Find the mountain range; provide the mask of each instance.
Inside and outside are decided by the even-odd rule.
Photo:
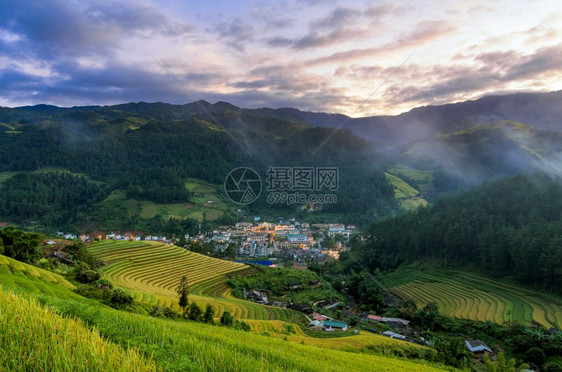
[[[292,108],[270,109],[244,109],[225,102],[212,103],[199,101],[183,105],[138,102],[109,106],[90,106],[66,108],[44,105],[0,109],[0,187],[6,187],[6,180],[17,172],[36,172],[47,167],[54,167],[89,177],[91,181],[103,184],[109,194],[121,190],[130,198],[161,203],[189,203],[194,196],[185,191],[185,179],[194,178],[221,185],[230,169],[249,165],[266,177],[265,170],[271,166],[327,166],[340,168],[340,187],[338,191],[338,204],[325,206],[324,212],[358,216],[371,220],[399,212],[399,207],[394,200],[398,199],[402,206],[418,207],[412,200],[435,201],[439,195],[476,185],[490,179],[540,171],[558,175],[562,168],[562,91],[547,93],[530,93],[485,97],[478,100],[439,106],[420,107],[399,115],[350,118],[345,115],[307,112]],[[7,200],[0,200],[0,218],[13,220]],[[250,207],[258,210],[271,207],[259,201]],[[97,199],[104,197],[103,188],[94,192]]]

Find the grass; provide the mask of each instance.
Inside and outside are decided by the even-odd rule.
[[[180,312],[175,289],[182,275],[186,275],[191,285],[189,299],[204,308],[208,304],[214,307],[217,322],[224,311],[228,311],[236,318],[249,324],[253,332],[262,333],[266,332],[275,338],[285,338],[289,341],[333,349],[345,349],[379,345],[394,346],[403,342],[367,333],[343,338],[316,338],[303,333],[297,325],[308,325],[308,319],[301,313],[293,310],[263,305],[236,298],[231,294],[231,290],[227,283],[228,277],[237,273],[244,274],[250,269],[245,265],[216,259],[195,253],[170,245],[150,242],[102,241],[89,246],[88,251],[109,264],[101,269],[102,276],[131,294],[135,301],[152,306],[156,305],[169,307]],[[293,324],[294,328],[299,331],[293,334],[286,334],[283,326]]]
[[[218,326],[195,322],[166,320],[112,309],[94,300],[83,298],[72,292],[73,285],[59,276],[0,255],[0,267],[7,269],[0,272],[0,343],[0,370],[123,371],[150,371],[155,370],[178,371],[352,371],[374,370],[403,371],[439,371],[442,367],[421,361],[414,361],[381,355],[360,353],[357,347],[365,345],[386,345],[380,336],[364,334],[336,339],[343,344],[334,346],[329,339],[316,339],[304,336],[299,327],[288,328],[280,321],[248,321],[254,327],[266,327],[274,337]],[[281,331],[294,330],[288,336],[289,342],[276,336],[275,327]],[[215,294],[224,293],[224,288],[217,282],[206,287],[213,288]],[[7,291],[7,288],[18,290],[18,294]],[[355,353],[339,349],[354,348]],[[51,291],[46,291],[44,286],[52,286]]]
[[[179,307],[175,290],[182,276],[186,275],[191,287],[190,299],[205,307],[209,303],[215,307],[217,317],[220,317],[225,310],[230,312],[233,316],[239,319],[270,319],[269,313],[265,307],[251,302],[237,299],[230,295],[230,289],[226,284],[226,275],[246,269],[246,265],[217,259],[191,252],[181,248],[166,244],[146,242],[121,242],[105,241],[91,245],[88,250],[98,258],[110,264],[101,270],[103,276],[114,284],[128,291],[136,301],[152,305],[167,306],[179,311]]]
[[[8,172],[0,172],[0,183],[1,183],[11,178],[20,172],[11,172],[6,171]]]
[[[383,356],[332,350],[327,353],[325,348],[311,345],[288,342],[282,339],[228,328],[187,321],[175,321],[159,319],[137,314],[125,313],[114,310],[64,303],[59,300],[49,303],[64,314],[85,319],[92,325],[106,338],[124,346],[128,345],[137,347],[145,355],[152,355],[153,360],[165,370],[228,371],[360,371],[364,370],[413,371],[431,371],[440,370],[438,366]]]
[[[11,290],[17,293],[26,293],[43,294],[61,298],[74,299],[81,297],[71,291],[76,287],[60,275],[32,266],[2,255],[0,255],[0,283],[3,288],[7,290]]]
[[[431,302],[437,303],[440,313],[458,318],[482,321],[489,320],[500,324],[515,320],[528,326],[533,319],[547,328],[552,327],[560,328],[562,324],[562,298],[551,295],[500,282],[463,271],[443,269],[439,270],[434,270],[430,273],[404,269],[399,272],[407,279],[398,280],[398,272],[384,282],[393,287],[392,291],[401,297],[413,299],[419,307]]]
[[[180,218],[191,218],[199,221],[203,221],[203,213],[206,213],[206,219],[212,221],[221,217],[230,207],[223,202],[218,195],[217,188],[219,186],[197,179],[188,179],[185,184],[192,194],[189,203],[170,203],[162,204],[149,201],[127,198],[125,191],[119,190],[113,191],[100,205],[106,209],[110,209],[114,207],[124,208],[127,214],[138,213],[143,220],[149,220],[158,214],[167,220],[171,217]]]
[[[418,190],[411,186],[399,177],[385,171],[385,175],[390,184],[394,187],[394,196],[400,203],[402,207],[407,210],[411,210],[416,209],[421,206],[429,205],[427,201],[419,196],[420,192]],[[413,175],[415,170],[408,168],[409,172],[407,173]],[[418,178],[423,177],[419,174],[416,174]],[[427,173],[424,177],[430,177]],[[393,168],[396,171],[400,170],[397,168]]]
[[[30,301],[0,288],[0,357],[0,370],[43,371],[102,371],[106,370],[119,371],[157,371],[156,364],[141,355],[137,349],[131,348],[125,350],[114,344],[103,339],[99,334],[88,327],[81,321],[77,319],[68,319],[40,306],[34,301]]]
[[[186,275],[190,284],[190,299],[204,307],[210,303],[215,309],[215,315],[218,320],[224,311],[229,311],[236,319],[250,319],[265,320],[274,319],[302,324],[306,322],[306,318],[299,312],[257,304],[256,303],[235,298],[226,282],[229,276],[248,269],[247,265],[216,259],[189,251],[172,245],[148,242],[103,241],[89,246],[88,251],[98,259],[110,264],[101,269],[102,276],[130,293],[136,301],[150,305],[166,306],[178,311],[180,310],[175,290],[182,276]]]

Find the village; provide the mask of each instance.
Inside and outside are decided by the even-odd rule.
[[[229,247],[234,250],[234,259],[241,262],[252,263],[275,267],[282,262],[291,262],[293,267],[306,269],[306,262],[322,263],[328,260],[338,260],[341,252],[349,249],[347,244],[352,235],[358,233],[355,225],[346,225],[339,223],[314,223],[300,222],[293,218],[286,220],[280,218],[275,222],[261,222],[261,218],[256,216],[252,222],[238,222],[232,226],[218,226],[211,231],[191,236],[187,233],[182,237],[169,237],[157,235],[144,235],[131,233],[99,232],[78,235],[65,233],[60,231],[54,235],[59,239],[74,240],[78,239],[84,242],[100,240],[137,241],[152,241],[170,244],[201,243],[211,244],[214,252],[224,252]],[[55,244],[54,239],[46,243]]]

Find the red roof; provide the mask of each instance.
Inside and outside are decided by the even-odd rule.
[[[380,322],[382,318],[383,317],[379,316],[369,314],[367,317],[367,319],[372,320],[378,321]]]
[[[313,316],[314,319],[320,321],[322,321],[327,319],[329,318],[325,316],[320,314],[317,314]]]

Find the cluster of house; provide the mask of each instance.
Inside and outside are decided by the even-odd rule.
[[[340,251],[346,249],[345,243],[356,229],[355,225],[346,225],[338,223],[321,223],[311,224],[297,221],[293,218],[288,220],[280,220],[274,223],[266,222],[260,222],[260,217],[255,217],[253,222],[238,222],[233,226],[220,226],[216,228],[209,234],[199,234],[191,238],[196,241],[205,242],[213,242],[217,249],[225,250],[231,244],[235,244],[237,257],[269,257],[274,256],[288,259],[298,262],[304,262],[308,261],[321,262],[329,257],[338,259]],[[56,237],[71,240],[79,239],[84,242],[97,239],[128,241],[156,241],[165,243],[174,244],[177,239],[164,236],[145,236],[129,233],[122,234],[116,233],[93,232],[88,235],[84,234],[79,236],[62,232],[57,232]],[[323,247],[322,243],[325,238],[336,238],[335,246]],[[187,233],[184,239],[190,239]]]
[[[297,252],[318,249],[318,253],[313,251],[312,255],[321,254],[331,256],[337,259],[339,255],[339,251],[346,248],[341,240],[347,240],[356,229],[354,225],[346,226],[338,223],[324,224],[311,224],[290,219],[289,221],[280,221],[276,223],[265,222],[239,222],[232,226],[220,226],[213,230],[211,240],[219,244],[228,244],[235,243],[238,248],[237,255],[242,256],[254,257],[256,256],[265,257],[285,251],[294,250],[294,255],[299,256]],[[340,237],[334,247],[326,248],[322,246],[322,240],[327,237],[333,238]],[[296,261],[299,257],[293,257]],[[254,220],[259,221],[259,217]]]
[[[97,239],[127,241],[156,241],[171,244],[176,240],[165,236],[143,236],[131,234],[120,234],[112,232],[107,234],[100,232],[94,232],[90,234],[86,234],[76,235],[59,231],[54,234],[58,238],[69,240],[74,240],[79,239],[83,242],[85,242]],[[186,235],[186,239],[190,236]]]
[[[381,334],[391,338],[403,340],[420,344],[430,344],[423,337],[419,339],[412,338],[408,336],[411,332],[408,328],[410,321],[400,318],[386,317],[369,314],[363,314],[366,320],[378,322],[388,325],[393,328],[394,331],[387,330]],[[493,353],[490,347],[483,341],[476,339],[466,339],[465,342],[466,348],[473,353],[485,352],[489,353]],[[378,333],[376,330],[372,329],[371,332]]]
[[[347,323],[342,321],[338,321],[331,318],[327,316],[320,314],[313,314],[312,318],[313,320],[309,323],[309,328],[314,329],[320,329],[324,330],[328,332],[339,331],[347,331],[348,327]]]

